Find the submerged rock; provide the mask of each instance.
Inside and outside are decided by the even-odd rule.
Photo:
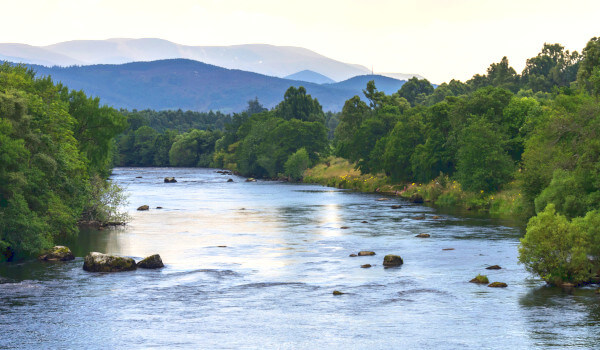
[[[389,254],[384,257],[383,261],[383,265],[386,267],[392,267],[399,266],[403,264],[403,260],[400,256],[391,254]]]
[[[400,205],[392,205],[391,208],[394,209],[399,209],[403,207]]]
[[[446,251],[456,250],[454,249],[456,248],[444,248],[441,250]]]
[[[487,270],[498,270],[502,268],[498,265],[494,265],[486,267]]]
[[[442,217],[437,215],[436,215],[431,218],[437,220],[439,219],[442,219]]]
[[[341,226],[340,229],[348,229],[351,227],[347,226]]]
[[[418,217],[414,217],[411,219],[416,220],[424,220],[425,218],[425,216],[416,216]]]
[[[507,284],[502,282],[494,282],[490,284],[489,283],[488,287],[499,288],[503,288],[507,287]]]
[[[248,178],[244,181],[247,182],[256,182],[256,179],[254,178]]]
[[[360,222],[364,224],[368,223],[368,221],[364,220]]]
[[[230,178],[226,181],[229,182],[234,182],[234,180]]]
[[[350,254],[349,257],[357,257],[357,254]]]
[[[333,295],[334,295],[336,296],[345,294],[345,293],[335,290],[333,291]]]
[[[418,234],[414,237],[421,238],[429,238],[430,236],[430,234],[425,233],[422,233]]]
[[[362,267],[360,268],[369,268],[373,266],[370,264],[365,264],[360,266]]]
[[[173,177],[165,177],[164,179],[164,183],[175,183],[178,181]]]
[[[149,210],[149,206],[147,205],[143,205],[139,207],[136,209],[139,211],[145,211]]]
[[[39,260],[46,261],[65,261],[72,260],[75,258],[73,254],[69,248],[65,246],[55,246],[48,250],[38,257]]]
[[[155,254],[145,258],[139,262],[137,263],[137,267],[140,268],[151,269],[155,269],[164,267],[164,265],[161,258],[159,254]]]
[[[83,270],[90,272],[118,272],[136,270],[137,266],[134,260],[131,258],[120,257],[96,252],[90,252],[85,256],[84,261]]]
[[[376,255],[375,252],[371,251],[360,251],[358,254],[358,256],[371,256]]]
[[[390,200],[390,198],[382,197],[375,200],[378,201],[386,201]]]

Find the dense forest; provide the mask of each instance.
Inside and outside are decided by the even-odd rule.
[[[0,68],[0,261],[31,254],[51,246],[56,239],[77,233],[77,225],[79,221],[106,222],[123,220],[115,210],[122,196],[117,187],[106,180],[112,168],[112,151],[114,144],[114,137],[126,128],[126,118],[116,110],[99,104],[99,99],[87,97],[82,91],[72,91],[59,84],[55,85],[49,78],[36,79],[33,71],[21,66],[14,66],[4,63]]]

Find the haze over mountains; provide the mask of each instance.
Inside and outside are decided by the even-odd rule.
[[[29,65],[40,75],[45,76],[49,75],[57,82],[61,82],[72,89],[85,91],[89,95],[100,97],[102,103],[118,108],[137,109],[153,109],[158,110],[177,109],[201,111],[218,110],[226,113],[243,111],[247,106],[247,102],[256,97],[266,108],[271,108],[283,100],[284,93],[291,86],[304,86],[309,94],[318,99],[325,111],[340,111],[346,100],[356,95],[363,96],[362,92],[369,80],[374,80],[379,90],[390,94],[399,90],[405,81],[374,75],[357,76],[342,82],[329,84],[319,84],[273,77],[247,71],[227,69],[187,59],[171,59],[147,62],[138,62],[116,65],[100,65],[61,67],[48,67],[36,65]]]
[[[150,38],[144,39],[133,39],[120,38],[104,40],[79,40],[63,42],[46,46],[34,46],[23,44],[0,44],[0,60],[48,66],[60,66],[106,64],[117,64],[140,61],[149,61],[178,58],[184,58],[231,69],[238,69],[278,77],[285,77],[307,70],[314,72],[336,81],[342,81],[358,75],[370,74],[371,70],[363,66],[341,62],[324,56],[310,50],[298,47],[256,44],[225,46],[190,46],[177,44],[166,40]],[[403,81],[417,75],[413,74],[388,73],[383,74]]]

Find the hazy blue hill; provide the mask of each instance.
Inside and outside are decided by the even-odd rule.
[[[333,84],[328,84],[332,87],[336,89],[350,90],[357,91],[361,92],[366,86],[369,81],[374,80],[376,86],[379,91],[383,91],[387,94],[391,94],[397,92],[406,81],[402,80],[399,80],[379,75],[361,75]]]
[[[291,86],[304,86],[311,95],[319,100],[325,110],[340,111],[346,100],[355,95],[361,96],[367,82],[364,78],[333,84],[322,85],[279,78],[238,70],[232,70],[186,59],[172,59],[147,62],[137,62],[118,65],[102,65],[59,67],[31,66],[39,74],[52,76],[53,80],[62,82],[72,89],[83,90],[89,95],[100,97],[103,103],[119,108],[136,109],[144,109],[148,108],[157,110],[178,109],[200,111],[219,110],[226,113],[241,111],[247,106],[247,101],[257,97],[264,106],[271,108],[281,101],[286,90]],[[372,76],[378,82],[392,86],[391,81],[384,77]],[[396,81],[395,86],[401,86],[402,82]]]
[[[302,81],[314,83],[319,84],[330,84],[336,82],[330,78],[326,76],[310,70],[305,70],[283,77],[286,79]]]

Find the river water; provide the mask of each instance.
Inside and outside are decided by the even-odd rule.
[[[78,258],[67,263],[42,263],[35,261],[0,265],[0,348],[33,349],[123,349],[152,348],[233,349],[296,348],[307,349],[507,349],[600,348],[600,299],[592,287],[579,289],[572,295],[547,286],[517,264],[518,245],[522,230],[509,223],[488,218],[453,214],[391,198],[383,202],[380,195],[359,193],[313,185],[261,181],[245,183],[243,177],[218,175],[214,169],[116,168],[112,178],[131,193],[127,209],[133,220],[123,228],[98,231],[82,231],[76,242],[68,242]],[[159,252],[166,266],[162,269],[107,274],[82,271],[82,258],[89,250],[140,258]],[[467,282],[479,273],[508,284],[507,288],[492,288]],[[405,264],[397,268],[382,267],[384,254],[401,254]],[[348,257],[361,250],[375,251],[376,256]],[[175,176],[178,183],[162,183],[165,176]],[[502,270],[485,270],[488,265],[501,264]],[[135,211],[143,203],[152,208],[146,212]],[[429,233],[431,238],[415,238],[418,233]],[[335,297],[334,289],[347,294]],[[403,205],[401,209],[390,209],[393,204]]]

